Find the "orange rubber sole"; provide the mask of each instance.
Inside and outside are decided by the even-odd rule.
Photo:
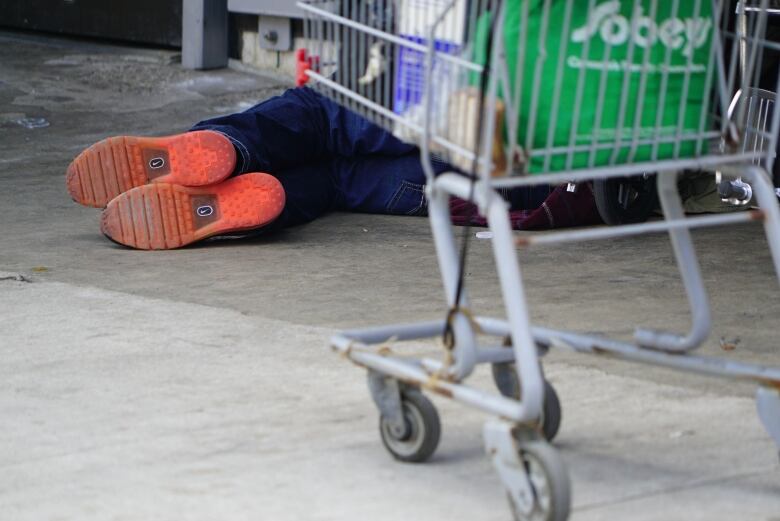
[[[216,183],[224,179],[232,173],[236,162],[236,151],[229,139],[220,133],[204,130],[157,138],[149,138],[125,136],[105,139],[91,146],[79,154],[69,165],[66,175],[66,187],[73,200],[82,205],[103,208],[115,197],[133,188],[153,182],[173,183],[188,186],[198,186]]]
[[[281,212],[285,203],[285,192],[280,182],[273,176],[262,173],[251,173],[238,176],[218,184],[204,187],[192,187],[163,183],[154,183],[132,189],[112,200],[103,212],[101,219],[101,231],[114,242],[139,249],[174,249],[213,236],[259,228],[275,220]]]

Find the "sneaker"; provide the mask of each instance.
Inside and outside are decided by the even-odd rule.
[[[185,133],[167,137],[149,138],[125,136],[108,138],[91,146],[79,154],[68,167],[66,175],[67,189],[73,200],[82,205],[103,208],[115,197],[133,188],[153,182],[172,183],[188,186],[198,186],[216,183],[230,175],[235,167],[236,151],[229,139],[220,133],[205,130]]]
[[[280,215],[285,203],[285,192],[280,182],[272,175],[261,173],[252,173],[233,177],[221,183],[203,187],[194,187],[165,183],[154,183],[134,188],[111,200],[103,212],[101,219],[101,230],[110,240],[137,249],[169,249],[181,247],[209,237],[256,229],[272,222]]]

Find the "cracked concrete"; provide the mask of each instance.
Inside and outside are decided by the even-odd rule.
[[[115,246],[98,233],[99,212],[72,204],[64,188],[64,167],[83,147],[112,134],[173,134],[208,116],[240,110],[286,87],[285,80],[233,70],[194,72],[180,69],[175,53],[0,32],[0,338],[0,510],[2,519],[266,519],[270,520],[395,519],[499,520],[510,518],[502,490],[481,448],[482,414],[436,398],[444,428],[442,444],[429,465],[395,464],[382,449],[363,373],[329,352],[326,339],[339,328],[444,317],[440,281],[426,219],[337,214],[272,237],[214,242],[169,252],[138,252]],[[556,444],[570,468],[574,489],[573,520],[777,520],[780,509],[780,473],[776,450],[757,419],[750,386],[554,351],[546,361],[546,373],[561,394],[565,422]],[[689,316],[665,237],[648,237],[549,247],[521,252],[533,317],[542,324],[626,337],[635,325],[685,329]],[[715,329],[703,352],[736,360],[777,364],[778,287],[760,229],[752,225],[694,232],[713,305]],[[501,315],[501,304],[488,241],[475,241],[470,252],[468,284],[478,313]],[[48,127],[27,129],[15,122],[22,118],[46,118]],[[481,368],[472,383],[490,389],[488,372]],[[733,350],[723,350],[720,339],[740,339]]]
[[[28,282],[32,281],[28,278],[21,274],[17,273],[4,272],[0,271],[0,281],[5,281]]]

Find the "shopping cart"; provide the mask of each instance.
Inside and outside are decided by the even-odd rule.
[[[773,111],[767,126],[755,127],[745,115],[746,105],[738,103],[730,119],[728,112],[733,92],[755,88],[757,52],[769,44],[764,37],[769,1],[760,1],[745,31],[729,31],[735,4],[725,0],[311,0],[297,4],[306,12],[305,35],[310,44],[300,55],[300,75],[310,86],[419,146],[427,178],[428,211],[449,311],[442,320],[345,331],[330,339],[333,350],[368,370],[369,391],[380,412],[380,436],[386,448],[400,461],[419,462],[434,454],[440,435],[438,413],[422,391],[437,393],[490,414],[483,431],[486,450],[506,490],[515,519],[566,520],[571,504],[568,472],[550,441],[555,435],[562,415],[555,391],[543,375],[540,357],[553,347],[755,383],[759,417],[780,449],[780,369],[691,354],[705,341],[711,329],[710,309],[689,229],[758,221],[764,226],[776,272],[780,277],[780,209],[765,169],[754,160],[768,157],[765,151],[742,145],[757,136],[775,150],[780,111]],[[531,325],[516,249],[520,247],[626,236],[654,232],[668,232],[689,303],[693,324],[685,333],[637,328],[632,342]],[[654,171],[664,220],[654,222],[513,236],[502,188],[640,176]],[[507,319],[475,316],[463,283],[465,247],[459,251],[447,204],[453,195],[474,203],[489,225]],[[724,181],[741,179],[750,184],[760,210],[685,218],[676,185],[677,173],[687,170],[718,170]],[[442,356],[401,356],[392,351],[396,343],[423,338],[441,338]],[[477,365],[490,362],[499,393],[489,393],[464,384]],[[741,38],[751,43],[743,74],[738,74],[736,54]],[[434,176],[432,161],[448,160],[453,171]]]
[[[734,96],[726,114],[732,122],[741,117],[736,123],[745,130],[738,150],[743,152],[749,150],[757,152],[751,163],[762,167],[771,174],[775,170],[776,150],[776,142],[772,142],[764,137],[770,129],[777,93],[765,89],[760,83],[760,73],[764,68],[762,64],[776,62],[777,54],[780,50],[780,43],[773,41],[757,42],[748,36],[752,27],[751,18],[763,14],[768,17],[767,24],[772,20],[776,23],[780,14],[780,1],[775,0],[769,1],[763,10],[758,0],[738,2],[736,12],[736,47],[738,54],[740,77],[746,77],[750,74],[754,75],[752,85],[758,85],[739,89]],[[738,206],[745,206],[751,204],[753,193],[751,185],[740,178],[722,180],[720,172],[716,172],[716,180],[721,197],[724,202]],[[773,179],[776,185],[779,179]]]
[[[658,206],[655,178],[651,172],[640,176],[611,179],[598,179],[593,181],[593,190],[598,211],[604,222],[611,225],[642,222],[648,219]],[[729,118],[734,118],[738,104],[743,103],[747,108],[744,115],[747,119],[740,127],[748,129],[759,129],[763,132],[768,131],[776,93],[760,88],[749,88],[744,92],[740,89],[734,96],[728,112]],[[770,15],[766,25],[777,24],[780,13],[780,1],[770,0],[766,9],[762,11],[759,0],[736,3],[733,31],[737,32],[739,72],[746,75],[751,48],[751,39],[741,37],[748,34],[750,16],[763,12]],[[752,189],[749,184],[739,179],[722,181],[715,171],[715,181],[723,202],[735,206],[748,206],[752,198]],[[763,167],[771,174],[775,151],[766,150],[768,143],[758,134],[743,136],[742,151],[750,149],[764,152],[761,157],[757,156],[752,162]],[[763,52],[757,59],[756,74],[764,68],[759,64],[776,62],[780,45],[775,41],[759,45]],[[780,179],[775,173],[774,182],[776,187],[780,185]],[[766,55],[766,51],[774,51],[773,55]],[[576,185],[571,185],[571,189],[576,189]]]

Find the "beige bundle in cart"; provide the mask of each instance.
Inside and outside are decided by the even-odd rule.
[[[479,120],[480,102],[479,89],[471,87],[454,91],[449,98],[446,129],[442,132],[444,138],[466,150],[476,153],[480,144],[479,133],[480,129]],[[504,145],[501,137],[504,124],[504,103],[498,100],[495,107],[494,136],[490,148],[493,167],[491,173],[494,177],[506,174],[507,164]],[[475,170],[473,161],[464,155],[455,153],[450,158],[452,164],[456,167],[467,172]]]

